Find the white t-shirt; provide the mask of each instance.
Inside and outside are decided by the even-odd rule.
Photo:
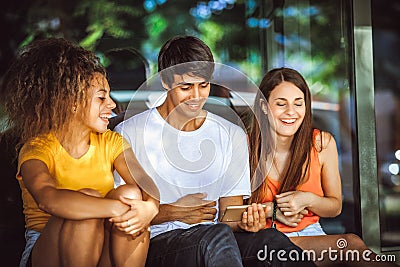
[[[129,142],[139,162],[147,173],[153,178],[160,192],[160,204],[167,204],[175,202],[180,198],[188,194],[199,193],[207,193],[206,200],[216,201],[222,197],[243,195],[246,199],[251,194],[247,139],[243,129],[219,116],[209,112],[202,126],[194,131],[180,131],[168,124],[161,116],[155,107],[125,120],[116,126],[115,130],[123,135]],[[194,226],[178,221],[174,221],[151,226],[151,238],[164,232],[180,228],[187,228]],[[116,185],[123,182],[115,171]]]

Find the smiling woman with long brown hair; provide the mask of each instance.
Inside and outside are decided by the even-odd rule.
[[[269,71],[264,77],[254,103],[254,115],[249,136],[250,146],[250,165],[252,181],[252,194],[249,203],[263,203],[270,207],[266,215],[266,227],[275,227],[289,236],[291,241],[303,249],[309,251],[314,251],[317,258],[323,255],[323,251],[329,248],[338,249],[338,240],[345,240],[347,246],[343,250],[357,250],[360,254],[367,249],[371,259],[370,263],[362,257],[360,261],[348,261],[330,258],[326,255],[317,261],[317,265],[340,265],[371,266],[380,265],[372,259],[377,255],[370,251],[359,237],[353,234],[326,235],[319,223],[319,217],[334,217],[340,214],[342,206],[341,183],[338,162],[338,155],[335,138],[329,133],[312,127],[311,95],[308,85],[300,73],[293,69],[287,68],[277,68]]]
[[[283,232],[290,232],[301,231],[312,224],[324,234],[318,224],[319,216],[330,217],[337,216],[341,210],[341,185],[335,139],[328,133],[312,128],[311,101],[311,95],[308,87],[304,79],[297,71],[287,68],[273,70],[267,73],[261,83],[260,90],[254,105],[255,113],[261,126],[253,122],[250,134],[250,143],[252,152],[251,161],[251,168],[253,176],[253,186],[257,187],[252,196],[252,202],[271,202],[275,199],[278,209],[278,214],[277,228]],[[278,220],[289,220],[286,224]]]

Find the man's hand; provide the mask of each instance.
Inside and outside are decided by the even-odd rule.
[[[213,222],[215,218],[217,210],[215,209],[216,203],[215,201],[204,200],[207,194],[203,193],[196,193],[187,195],[179,199],[175,202],[170,204],[164,204],[160,205],[158,214],[152,222],[152,224],[159,224],[164,222],[173,221],[180,221],[189,224],[194,224],[204,222]]]
[[[271,209],[270,206],[267,206],[265,211],[261,204],[259,204],[253,203],[252,205],[248,207],[246,212],[244,212],[242,216],[242,220],[238,225],[239,228],[245,231],[252,232],[257,232],[260,230],[264,229],[266,225],[266,213]]]

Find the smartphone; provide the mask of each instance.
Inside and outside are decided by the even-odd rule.
[[[227,206],[221,217],[220,221],[223,222],[234,222],[241,221],[243,212],[245,212],[250,205],[239,205],[235,206]],[[262,204],[263,208],[266,208],[266,205]]]

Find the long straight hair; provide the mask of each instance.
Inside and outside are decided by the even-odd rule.
[[[266,163],[268,157],[273,157],[274,149],[275,144],[270,131],[270,124],[267,117],[261,109],[260,100],[268,100],[271,93],[278,85],[285,81],[293,84],[301,90],[304,94],[306,110],[304,119],[298,130],[295,134],[290,147],[290,156],[284,167],[283,178],[278,192],[284,192],[294,190],[302,183],[306,180],[310,161],[310,154],[313,143],[313,137],[311,103],[311,94],[308,85],[300,73],[295,70],[288,68],[277,68],[270,71],[265,75],[260,85],[260,89],[256,96],[254,104],[254,116],[251,124],[249,136],[250,142],[250,165],[252,189],[253,193],[250,202],[260,202],[266,193],[267,187],[266,174],[267,176]]]

